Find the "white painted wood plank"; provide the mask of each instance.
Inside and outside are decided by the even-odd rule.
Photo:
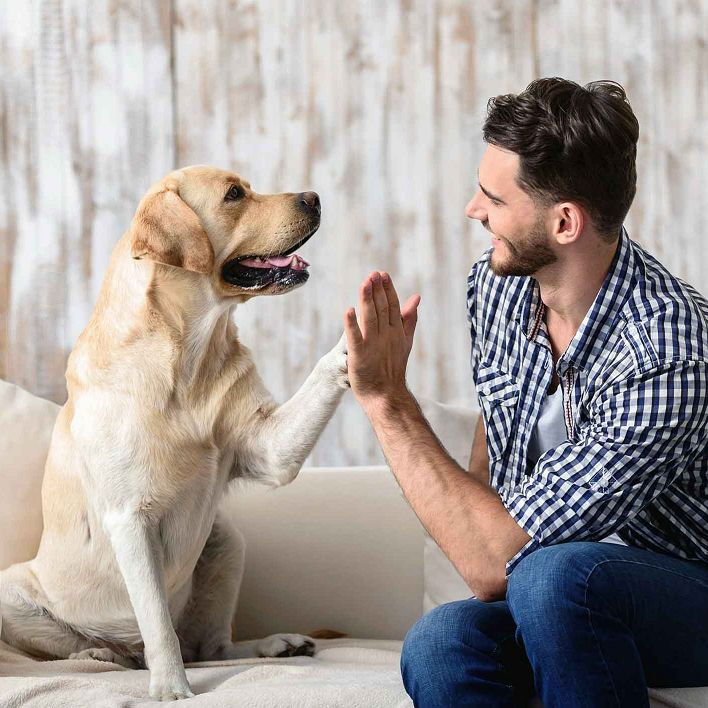
[[[690,0],[601,0],[590,4],[574,0],[408,0],[398,3],[274,0],[87,3],[83,0],[0,3],[0,190],[0,375],[55,400],[63,401],[65,357],[92,309],[113,245],[126,227],[143,191],[174,166],[206,162],[238,170],[261,192],[318,190],[323,202],[322,227],[301,252],[312,264],[309,284],[284,298],[263,298],[237,310],[236,321],[274,395],[282,401],[295,391],[315,363],[340,337],[344,309],[357,303],[358,285],[371,269],[389,269],[402,297],[422,293],[418,332],[409,367],[409,386],[416,395],[474,404],[468,363],[469,345],[464,302],[466,273],[488,244],[488,232],[464,218],[463,208],[476,187],[476,167],[485,149],[480,133],[490,95],[521,91],[534,77],[558,75],[583,83],[608,77],[624,84],[640,124],[638,193],[627,221],[628,231],[676,273],[707,293],[708,251],[703,203],[708,189],[707,3]],[[350,393],[308,462],[315,464],[363,464],[383,460],[376,439]]]

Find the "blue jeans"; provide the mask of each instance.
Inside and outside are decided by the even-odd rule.
[[[708,686],[708,563],[687,561],[650,551],[608,543],[575,542],[540,549],[523,559],[509,577],[506,601],[485,603],[473,598],[436,607],[414,625],[405,638],[401,660],[402,679],[416,707],[525,706],[534,693],[539,695],[545,708],[633,708],[649,705],[647,687]]]

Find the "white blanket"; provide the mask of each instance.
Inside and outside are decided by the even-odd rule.
[[[187,664],[186,673],[195,697],[179,703],[186,706],[203,706],[267,708],[410,708],[412,704],[403,687],[399,670],[401,641],[339,639],[316,641],[317,651],[315,657],[297,657],[278,659],[253,659]],[[129,670],[115,664],[90,660],[36,661],[0,641],[0,706],[28,706],[34,708],[140,706],[163,705],[148,698],[148,671]]]
[[[297,657],[278,659],[249,659],[220,662],[203,662],[186,665],[187,676],[196,697],[180,702],[180,706],[232,708],[411,708],[412,704],[402,685],[399,668],[401,642],[390,640],[336,639],[332,640],[316,640],[317,652],[314,657]],[[148,671],[129,670],[115,664],[90,660],[37,661],[0,641],[0,707],[50,708],[155,706],[163,704],[148,698]],[[706,688],[650,690],[652,708],[704,708],[708,705]]]

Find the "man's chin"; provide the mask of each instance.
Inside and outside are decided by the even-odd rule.
[[[504,276],[513,275],[513,263],[510,263],[508,257],[504,257],[499,254],[497,246],[491,254],[489,262],[490,267],[493,273],[498,276]]]
[[[556,258],[552,254],[545,259],[522,260],[511,257],[506,259],[495,257],[499,255],[493,252],[489,262],[490,268],[495,275],[503,277],[513,276],[520,277],[525,277],[529,276],[536,277],[541,269],[555,262]]]
[[[516,262],[511,258],[506,258],[500,257],[498,253],[494,251],[491,256],[489,263],[492,272],[497,276],[505,277],[512,276],[525,276],[532,275],[537,269],[530,266]]]

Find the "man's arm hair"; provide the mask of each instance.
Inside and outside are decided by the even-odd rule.
[[[480,411],[474,435],[474,436],[468,469],[469,473],[478,481],[485,485],[489,486],[489,463],[486,440],[486,434],[484,426],[483,416]]]

